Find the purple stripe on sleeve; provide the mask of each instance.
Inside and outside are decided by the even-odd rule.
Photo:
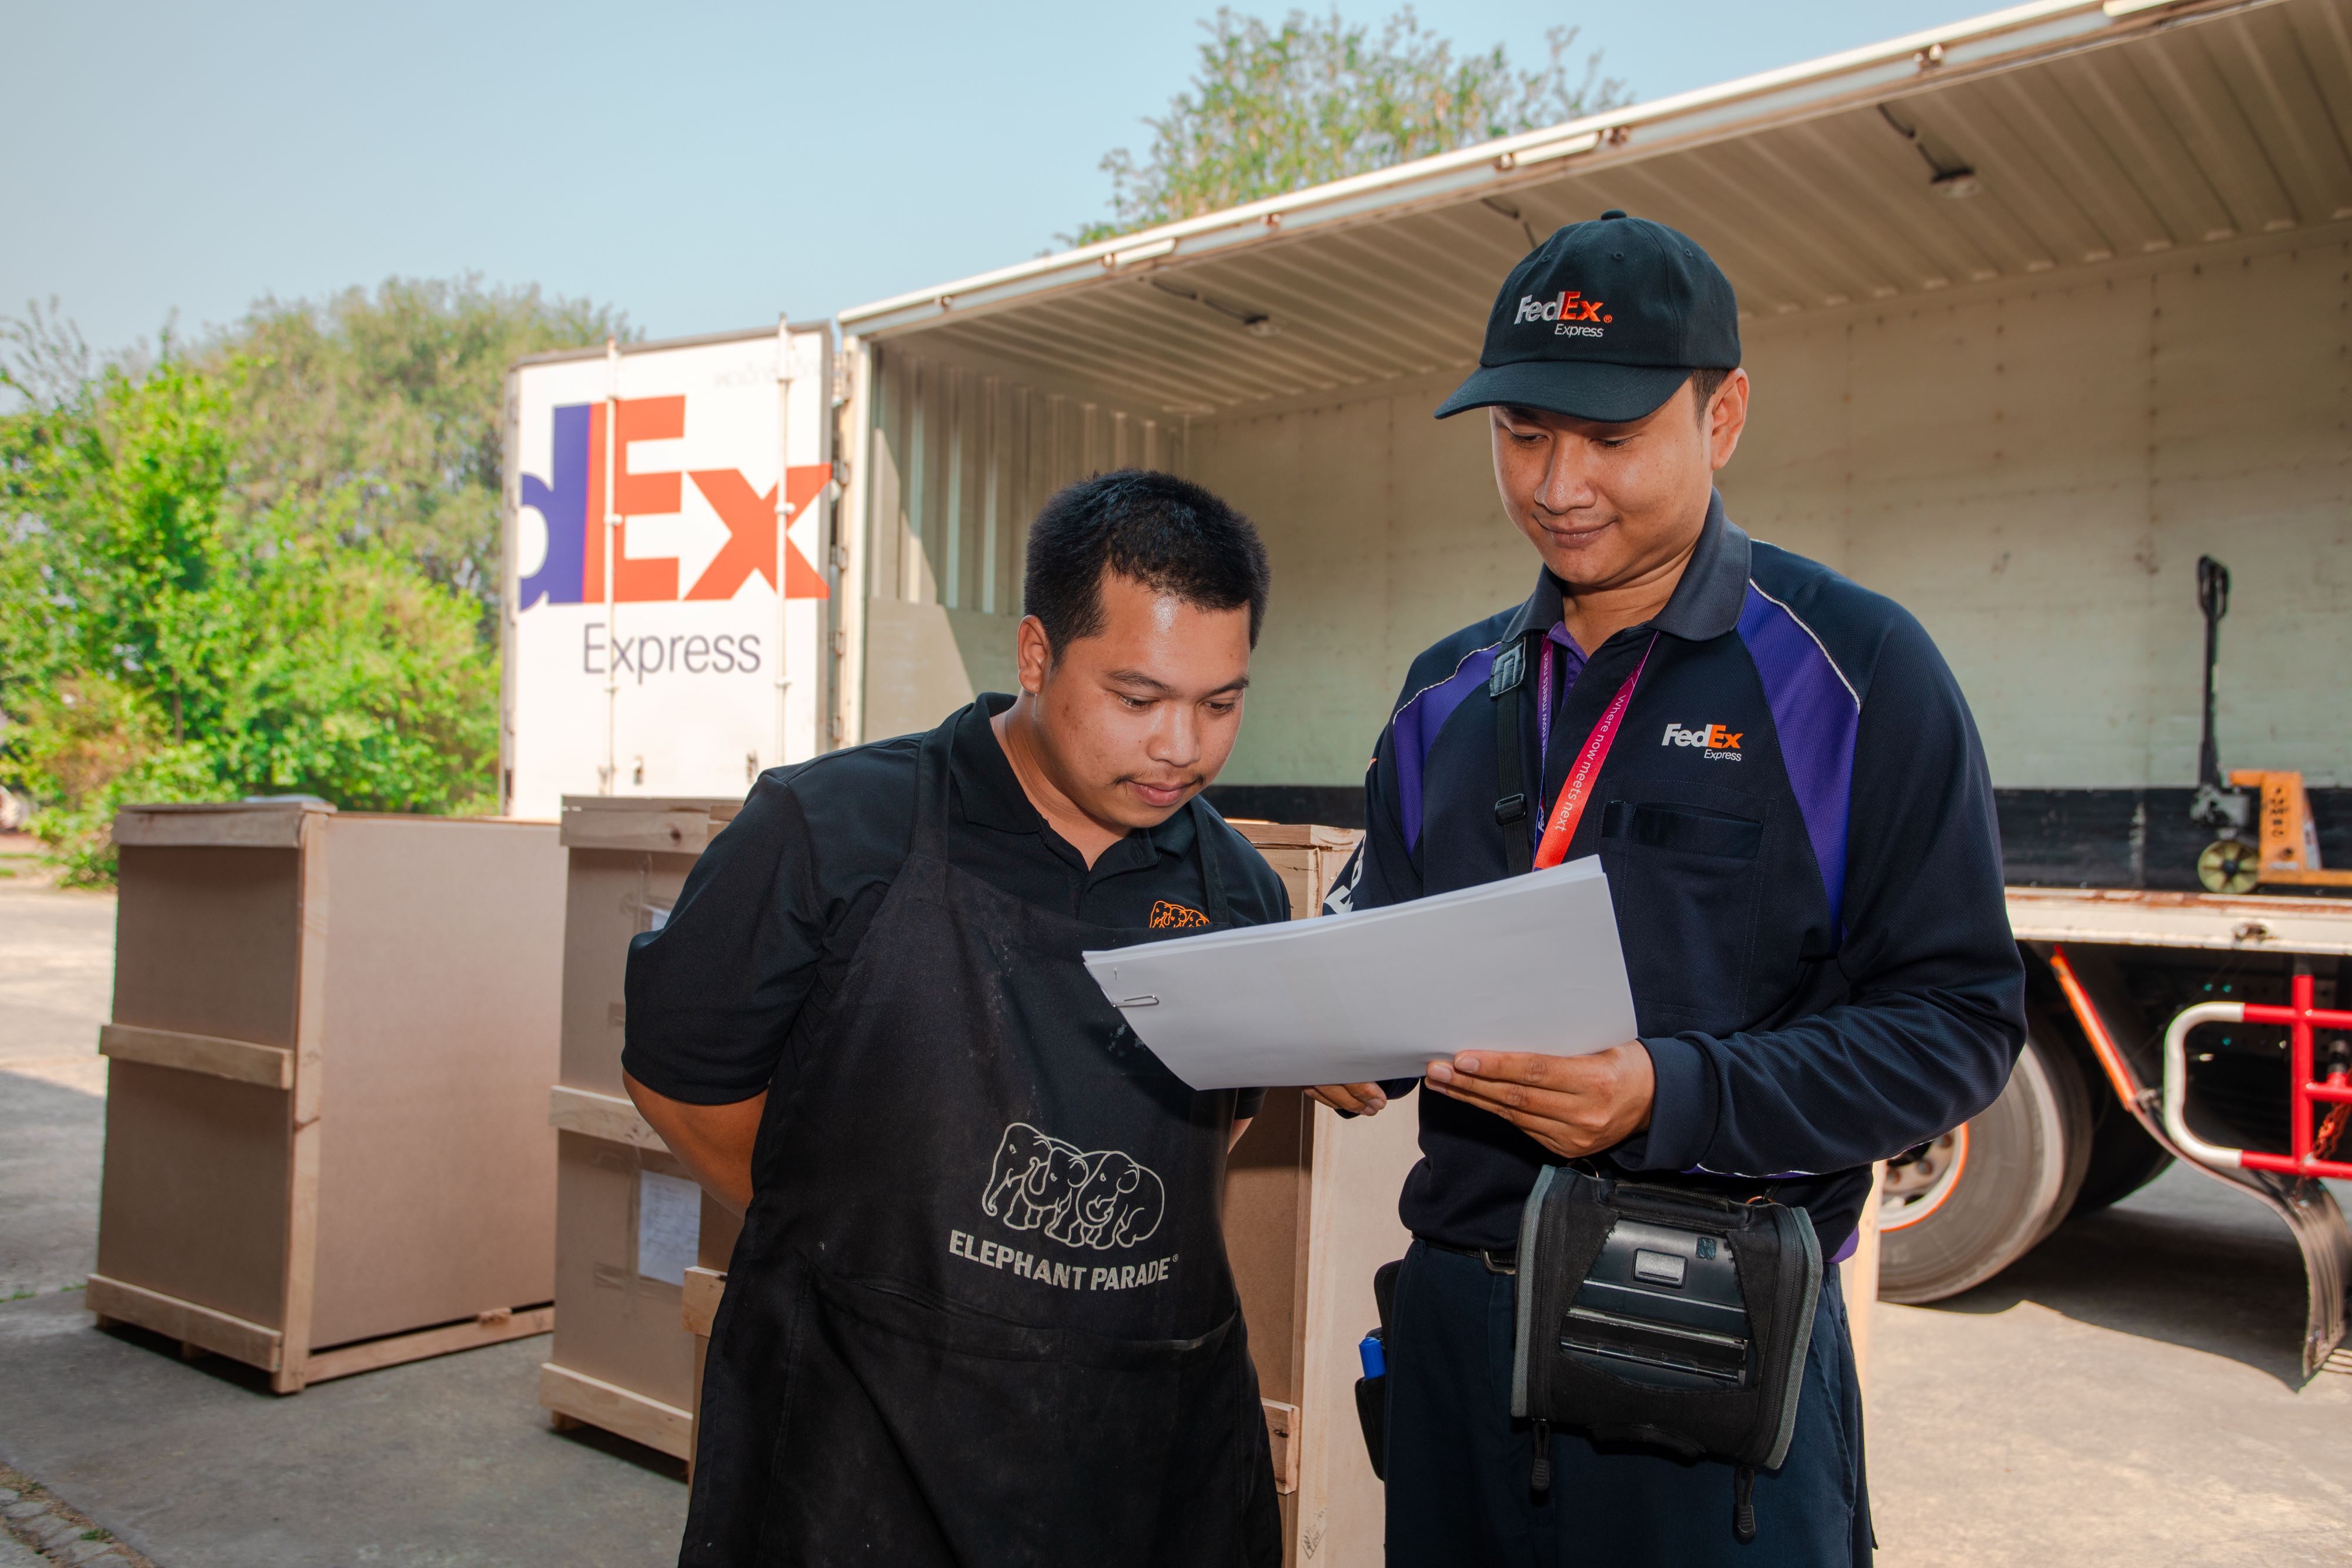
[[[1823,880],[1833,931],[1843,937],[1842,912],[1853,768],[1860,707],[1854,694],[1814,636],[1788,609],[1765,595],[1751,582],[1738,629],[1764,685],[1788,779],[1797,800]]]
[[[1412,695],[1392,719],[1401,820],[1408,850],[1417,848],[1423,823],[1423,777],[1425,759],[1444,725],[1467,695],[1484,687],[1491,672],[1496,648],[1491,646],[1467,654],[1450,677]]]

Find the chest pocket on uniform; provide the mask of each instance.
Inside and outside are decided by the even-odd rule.
[[[1615,800],[1604,802],[1600,852],[1608,873],[1638,1019],[1643,1033],[1669,1034],[1690,1029],[1717,1034],[1735,1031],[1751,1022],[1749,993],[1763,871],[1764,803],[1757,801],[1758,817],[1685,800]],[[1725,805],[1749,804],[1727,793]]]
[[[1612,799],[1603,810],[1602,838],[1621,840],[1646,847],[1727,859],[1754,860],[1760,852],[1764,826],[1760,821],[1692,805],[1657,802],[1637,803]]]

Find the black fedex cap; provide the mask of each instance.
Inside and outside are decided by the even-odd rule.
[[[1440,419],[1475,407],[1511,404],[1606,423],[1632,422],[1655,411],[1696,368],[1734,368],[1741,362],[1736,300],[1730,283],[1705,251],[1678,230],[1612,209],[1598,220],[1561,227],[1517,266],[1504,283],[1489,320],[1479,367],[1435,413]]]

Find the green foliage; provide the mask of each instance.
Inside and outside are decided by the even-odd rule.
[[[107,827],[121,804],[301,791],[371,810],[479,809],[495,756],[496,667],[478,632],[482,607],[466,588],[436,580],[363,520],[372,497],[359,483],[289,485],[264,509],[254,504],[263,486],[236,433],[254,364],[236,353],[216,353],[210,368],[177,355],[168,339],[152,367],[74,374],[60,334],[37,316],[4,329],[15,352],[0,383],[23,406],[0,417],[0,781],[33,795],[44,808],[36,824],[69,881],[103,882],[113,873]]]
[[[1500,44],[1486,53],[1457,55],[1450,43],[1423,29],[1409,5],[1383,23],[1378,34],[1331,11],[1319,18],[1294,9],[1278,26],[1222,8],[1205,22],[1199,72],[1162,118],[1146,120],[1155,137],[1143,162],[1123,147],[1109,153],[1099,165],[1113,180],[1112,217],[1087,224],[1065,240],[1081,245],[1593,113],[1631,101],[1622,82],[1600,76],[1600,52],[1588,55],[1581,76],[1572,81],[1569,57],[1579,29],[1558,26],[1547,31],[1548,63],[1534,71],[1514,68]]]
[[[211,370],[237,372],[227,432],[245,459],[239,506],[251,514],[283,508],[309,527],[334,526],[341,543],[381,542],[438,581],[473,593],[488,611],[499,592],[504,375],[525,354],[633,339],[625,316],[583,300],[544,297],[537,287],[492,288],[470,276],[454,280],[390,279],[371,293],[355,287],[320,301],[260,300],[238,325],[206,345],[200,357]]]

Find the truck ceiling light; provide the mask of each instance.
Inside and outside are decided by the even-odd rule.
[[[1233,304],[1153,275],[1148,281],[1157,290],[1196,304],[1234,321],[1249,335],[1262,339],[1278,336],[1282,329],[1280,323],[1265,311]]]
[[[1590,152],[1601,144],[1602,133],[1595,130],[1526,149],[1503,152],[1495,158],[1494,164],[1498,172],[1507,172],[1538,163]]]
[[[1932,147],[1920,126],[1906,123],[1885,104],[1877,106],[1881,119],[1913,146],[1931,171],[1930,191],[1948,199],[1965,199],[1980,193],[1984,186],[1973,167],[1949,155],[1949,150]]]

